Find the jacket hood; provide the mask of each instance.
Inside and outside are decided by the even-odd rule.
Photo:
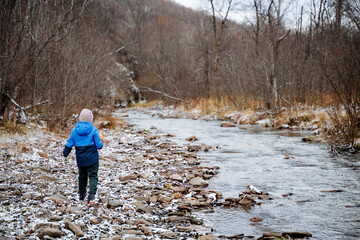
[[[75,130],[78,135],[83,136],[89,135],[92,131],[94,127],[92,123],[90,122],[82,121],[80,121],[76,123]]]

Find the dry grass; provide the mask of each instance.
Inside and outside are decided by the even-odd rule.
[[[132,105],[129,107],[149,107],[157,105],[162,101],[159,100],[153,100],[151,101],[139,102]]]
[[[115,118],[111,116],[105,116],[100,119],[100,122],[96,123],[96,127],[100,130],[101,129],[108,129],[112,130],[125,125],[125,121],[124,120],[119,118]]]
[[[4,133],[13,134],[25,134],[27,131],[26,127],[24,125],[15,123],[14,121],[9,121],[5,123],[0,127],[0,131]]]

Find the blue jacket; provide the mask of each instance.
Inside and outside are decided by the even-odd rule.
[[[75,146],[76,154],[76,158],[78,166],[83,167],[91,166],[99,161],[99,157],[98,150],[102,148],[103,144],[100,138],[99,133],[97,128],[95,128],[91,122],[81,121],[76,123],[75,129],[73,128],[70,136],[66,143],[65,147],[62,154],[66,157],[69,155],[73,147]]]

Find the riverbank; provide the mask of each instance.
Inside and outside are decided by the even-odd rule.
[[[0,212],[0,235],[12,239],[41,239],[47,236],[67,239],[142,239],[215,239],[212,228],[204,225],[203,220],[197,217],[197,212],[212,208],[216,206],[250,208],[270,197],[266,193],[258,194],[250,192],[239,198],[223,199],[220,192],[207,189],[209,180],[219,172],[216,166],[202,166],[196,152],[202,149],[192,149],[187,146],[178,146],[171,142],[172,134],[154,135],[147,130],[137,130],[117,119],[113,119],[111,126],[106,121],[97,123],[105,137],[105,147],[100,151],[101,159],[99,175],[98,203],[89,206],[77,199],[77,171],[74,154],[66,160],[61,154],[67,135],[48,132],[43,128],[38,128],[33,125],[25,134],[2,134],[0,143],[1,156],[0,163],[3,167],[0,173],[0,197],[1,201]],[[225,239],[253,239],[254,236],[221,236]],[[290,236],[296,233],[277,233],[277,237]],[[203,150],[212,151],[210,146],[203,146]]]

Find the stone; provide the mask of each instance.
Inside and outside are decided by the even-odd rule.
[[[172,198],[171,197],[161,196],[158,198],[158,201],[164,203],[168,203],[172,201]]]
[[[151,229],[150,228],[145,226],[146,225],[141,225],[141,231],[147,236],[152,236],[153,234]]]
[[[176,174],[173,174],[168,177],[172,180],[179,181],[181,181],[182,183],[183,179],[180,175]]]
[[[216,240],[216,238],[212,233],[211,235],[207,235],[201,236],[197,239],[199,240]]]
[[[207,187],[208,185],[208,183],[203,179],[199,177],[194,177],[196,178],[191,179],[189,183],[195,187]]]
[[[180,231],[185,232],[211,232],[211,228],[207,227],[205,227],[198,225],[193,225],[186,227],[179,226],[176,228]]]
[[[161,236],[165,238],[172,239],[176,238],[176,233],[175,233],[171,231],[166,231],[162,233],[161,232]]]
[[[84,235],[84,234],[81,229],[80,226],[76,225],[78,224],[73,223],[70,221],[66,220],[65,223],[65,227],[69,229],[78,237],[83,237]]]
[[[51,221],[60,221],[64,218],[62,216],[54,215],[55,216],[50,216],[49,219]]]
[[[5,182],[8,178],[8,176],[4,174],[0,174],[0,183]]]
[[[49,222],[45,222],[43,223],[37,223],[34,228],[34,232],[35,231],[42,228],[55,228],[60,230],[60,225],[56,223]]]
[[[248,219],[253,222],[259,222],[263,221],[263,218],[258,217],[255,217]]]
[[[286,236],[287,235],[291,238],[295,239],[300,238],[308,238],[312,237],[312,234],[311,234],[307,232],[284,232],[283,231],[282,236]]]
[[[66,199],[64,197],[55,195],[56,196],[51,196],[51,197],[47,199],[50,200],[51,200],[55,203],[59,205],[61,205],[65,203]]]
[[[246,196],[242,198],[239,202],[240,205],[247,206],[255,204],[256,202],[251,196],[247,195]]]
[[[61,230],[60,230],[56,228],[52,228],[46,227],[48,228],[44,228],[39,231],[38,236],[41,240],[42,239],[46,236],[48,236],[54,238],[59,238],[63,235],[62,234]]]
[[[123,206],[123,202],[121,200],[113,199],[108,199],[107,203],[107,207],[110,208],[122,207]]]
[[[137,202],[133,202],[132,205],[134,205],[136,210],[136,212],[141,212],[152,213],[152,210],[149,208],[145,206],[145,204],[139,201],[135,201]]]
[[[197,137],[195,136],[191,136],[185,139],[187,141],[198,141]]]
[[[135,225],[143,225],[147,226],[152,225],[152,223],[146,220],[141,218],[142,219],[139,219],[135,221]]]
[[[187,191],[187,189],[183,187],[171,187],[170,189],[174,191],[175,192],[186,193]]]
[[[129,174],[131,175],[121,176],[119,177],[120,181],[124,181],[133,180],[137,179],[138,176],[134,174]]]
[[[201,146],[199,145],[189,145],[188,147],[188,151],[191,152],[197,152],[201,150]]]
[[[220,126],[223,127],[236,127],[236,124],[231,122],[222,122]]]

